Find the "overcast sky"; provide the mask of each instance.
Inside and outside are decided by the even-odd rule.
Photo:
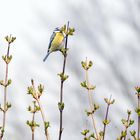
[[[64,117],[64,129],[62,139],[65,140],[79,140],[83,138],[80,133],[86,126],[90,128],[90,121],[87,121],[84,111],[88,106],[88,101],[86,91],[80,87],[80,83],[84,80],[85,74],[81,67],[81,61],[87,57],[94,62],[93,68],[90,72],[90,81],[97,87],[93,94],[95,102],[101,105],[101,108],[96,117],[97,123],[101,127],[101,119],[103,119],[105,111],[105,107],[103,99],[111,95],[116,100],[115,104],[111,107],[110,116],[111,124],[107,130],[108,134],[106,139],[110,140],[115,139],[120,134],[121,118],[126,116],[126,110],[129,108],[133,110],[135,108],[136,104],[134,87],[139,85],[140,79],[140,54],[140,4],[139,0],[88,0],[84,1],[80,0],[50,0],[0,0],[0,55],[3,55],[6,51],[6,43],[4,39],[5,36],[11,34],[17,38],[11,47],[11,54],[13,55],[13,59],[10,65],[9,77],[14,81],[8,90],[8,100],[12,103],[12,107],[7,116],[7,122],[4,140],[12,139],[10,140],[27,140],[31,139],[31,134],[30,129],[26,124],[26,120],[31,118],[31,114],[27,110],[27,106],[32,102],[32,98],[27,93],[27,88],[30,84],[30,79],[34,78],[36,86],[40,83],[44,84],[45,88],[45,93],[41,99],[46,116],[51,124],[50,132],[51,140],[55,140],[58,138],[59,118],[59,112],[57,106],[59,99],[60,82],[57,74],[61,72],[63,59],[62,55],[58,52],[51,54],[45,63],[42,60],[46,54],[51,34],[56,27],[60,27],[70,21],[70,26],[75,28],[75,36],[69,37],[68,44],[69,50],[66,71],[69,76],[69,78],[64,85],[64,100],[65,104]],[[45,139],[41,128],[36,128],[36,139]],[[1,59],[0,64],[1,70],[0,75],[0,79],[3,79],[5,69],[4,64]],[[41,122],[40,114],[37,115],[37,120]],[[2,100],[2,87],[1,89],[1,102]],[[114,131],[110,133],[113,129]]]

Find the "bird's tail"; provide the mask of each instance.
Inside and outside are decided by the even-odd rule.
[[[50,53],[48,52],[44,59],[43,58],[44,63],[48,57]]]

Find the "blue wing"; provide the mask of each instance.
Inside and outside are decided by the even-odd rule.
[[[56,28],[50,38],[50,40],[48,48],[47,54],[43,60],[44,62],[46,60],[51,52],[51,50],[50,52],[51,44],[56,34],[55,31],[59,29]]]
[[[56,34],[54,31],[52,35],[51,35],[49,44],[48,48],[48,52],[49,52],[51,45],[52,42]]]

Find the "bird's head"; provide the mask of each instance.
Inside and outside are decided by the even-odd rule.
[[[58,27],[54,29],[54,32],[61,32],[61,29]]]
[[[58,32],[63,34],[65,37],[65,35],[62,30],[62,29],[58,27],[54,29],[54,32],[57,33],[58,33]]]

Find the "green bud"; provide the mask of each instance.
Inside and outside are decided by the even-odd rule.
[[[130,115],[131,115],[131,110],[127,110],[127,114]]]
[[[91,85],[86,87],[88,88],[86,89],[91,90],[93,90],[97,87],[92,85]]]
[[[140,109],[138,108],[136,108],[135,111],[136,112],[139,117],[140,115]]]
[[[95,139],[95,136],[93,132],[90,136],[90,137]]]
[[[65,25],[61,27],[60,30],[62,32],[66,33],[66,25]]]
[[[87,116],[92,115],[90,114],[94,114],[95,111],[93,110],[92,112],[85,110]]]
[[[50,127],[50,123],[48,122],[44,122],[45,130],[49,129],[47,128]]]
[[[6,56],[2,56],[2,59],[6,62],[4,63],[9,64],[10,63],[12,59],[12,55],[9,56],[5,55]]]
[[[108,98],[104,98],[104,101],[108,104],[109,103]]]
[[[11,106],[11,103],[6,102],[8,103],[6,103],[7,109],[11,108],[12,104]]]
[[[93,63],[94,62],[90,61],[89,62],[88,66],[91,67],[92,67]]]
[[[7,63],[9,64],[10,63],[12,59],[12,55],[8,56],[7,57]]]
[[[140,86],[136,86],[138,87],[135,87],[136,92],[139,93],[140,93]]]
[[[99,134],[101,137],[105,134],[104,133],[103,131],[100,131]]]
[[[136,135],[136,131],[134,130],[132,131],[130,131],[131,136],[135,136]]]
[[[104,120],[103,123],[104,125],[108,125],[110,122],[110,120]]]
[[[10,105],[12,104],[7,102],[6,105],[6,110],[3,111],[5,112],[10,108],[11,108],[12,105]]]
[[[94,104],[94,109],[95,111],[99,109],[99,105]]]
[[[43,93],[44,89],[44,87],[41,83],[38,87],[38,91],[41,93]]]
[[[122,137],[125,137],[127,135],[126,131],[122,131],[121,134]]]
[[[75,32],[75,28],[71,28],[71,31],[74,32]]]
[[[4,81],[2,79],[0,82],[0,85],[5,86]]]
[[[81,86],[87,89],[88,90],[93,90],[97,87],[92,85],[87,85],[86,81],[82,81],[84,82],[81,82]]]
[[[123,119],[121,121],[125,127],[128,127],[128,123],[127,120]]]
[[[85,69],[85,62],[83,61],[81,61],[81,64],[84,69]]]
[[[38,111],[40,111],[40,107],[39,106],[35,106],[35,110]]]
[[[63,55],[64,56],[68,55],[67,54],[68,49],[69,51],[68,47],[67,49],[63,47],[60,49],[60,51]]]
[[[27,119],[26,124],[30,126],[30,121],[28,120]]]
[[[0,111],[5,112],[5,110],[1,107],[1,103],[0,105]],[[1,126],[0,128],[1,130]]]
[[[75,30],[74,28],[69,28],[68,31],[69,32],[66,34],[70,35],[74,35],[72,34],[76,31]]]
[[[32,95],[34,92],[34,90],[32,86],[31,86],[27,88],[27,93]]]
[[[5,61],[6,61],[6,55],[1,57],[3,58],[2,59]]]
[[[104,98],[104,101],[109,105],[114,103],[115,102],[114,98],[113,100],[107,99],[109,98]]]
[[[129,126],[133,125],[134,124],[134,120],[131,120],[130,118]]]
[[[110,104],[114,104],[115,100],[114,98],[111,102],[110,100]]]
[[[88,70],[87,67],[87,66],[86,62],[82,61],[81,63],[82,67],[86,70]]]
[[[63,80],[63,81],[67,80],[69,76],[68,75],[64,75]]]
[[[89,133],[89,130],[87,129],[84,130],[80,133],[85,136]]]
[[[61,112],[64,108],[64,103],[60,102],[59,101],[58,106],[58,107]]]
[[[5,38],[8,43],[10,44],[14,42],[16,38],[17,37],[13,37],[10,35],[11,36],[6,36]]]
[[[36,123],[36,127],[39,127],[40,125]]]
[[[30,106],[28,106],[28,111],[32,112],[30,111],[32,111],[32,107]]]
[[[33,130],[37,127],[39,127],[39,123],[38,125],[35,121],[31,121],[27,120],[26,123],[30,128],[31,126],[32,131]]]
[[[8,86],[13,82],[11,81],[13,80],[9,79],[6,85],[7,86]]]
[[[64,74],[65,73],[61,73],[57,75],[61,76],[60,77],[61,81],[63,81],[67,80],[69,76]]]
[[[90,61],[85,60],[87,61],[82,61],[81,64],[84,69],[87,70],[92,67],[93,63],[94,62]]]
[[[81,82],[81,86],[85,88],[87,88],[87,86],[86,81],[82,81],[84,82]]]
[[[2,135],[3,134],[5,130],[4,129],[2,126],[1,131]]]
[[[39,99],[42,94],[44,90],[44,86],[40,84],[38,87],[38,97]]]

